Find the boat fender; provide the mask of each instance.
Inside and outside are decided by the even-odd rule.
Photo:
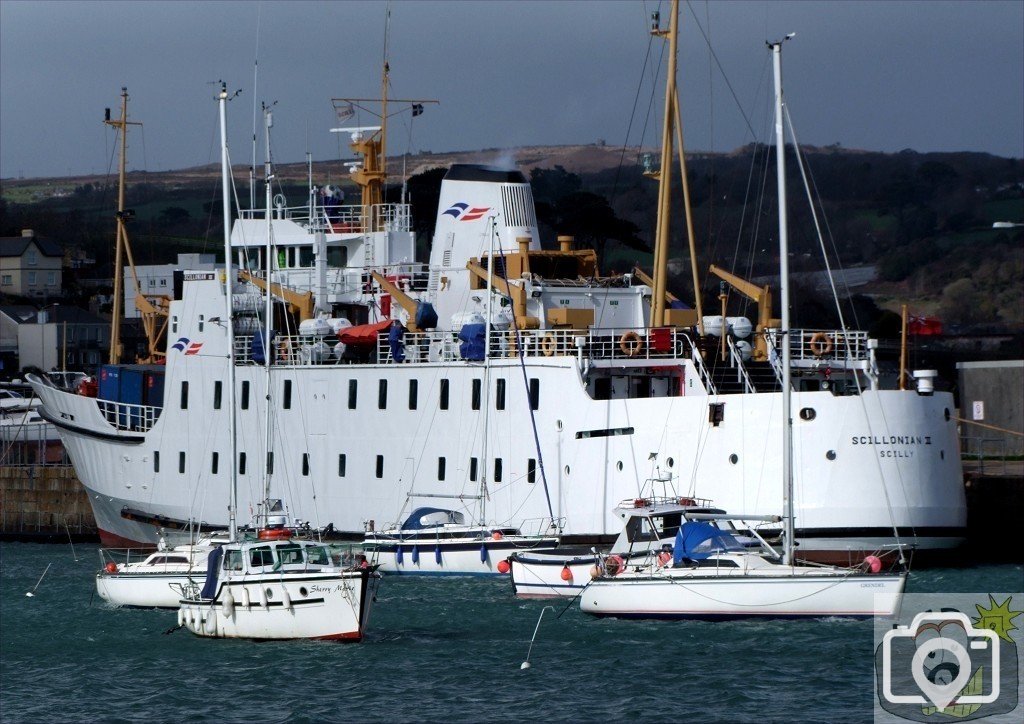
[[[440,566],[442,562],[442,553],[439,545],[436,545],[434,552],[435,563]]]
[[[660,567],[664,567],[668,565],[672,560],[672,554],[667,551],[662,551],[658,553],[658,563]]]
[[[184,609],[179,608],[177,615],[177,620],[179,627],[184,626],[185,624],[185,613]]]
[[[874,555],[869,555],[864,559],[863,564],[865,571],[875,574],[879,573],[882,568],[882,562],[880,558]]]
[[[497,563],[497,569],[500,574],[507,574],[511,569],[511,564],[507,559],[503,559]]]
[[[412,549],[412,563],[417,566],[419,562],[419,550],[418,545],[414,545]]]
[[[260,604],[263,609],[268,609],[268,599],[266,590],[262,586],[259,588],[260,596]]]
[[[625,570],[626,564],[624,560],[621,556],[612,554],[606,558],[604,564],[604,568],[607,575],[614,577],[624,570]]]
[[[823,332],[816,332],[810,337],[809,348],[813,355],[817,357],[821,357],[831,353],[833,346],[832,340]]]
[[[590,568],[590,575],[591,579],[596,579],[602,576],[603,571],[599,565],[596,564]]]
[[[488,559],[488,551],[485,543],[482,543],[480,549],[480,559],[481,563],[486,563]]]
[[[243,586],[241,590],[242,596],[242,600],[241,605],[248,611],[251,607],[251,600],[249,592],[247,588]]]
[[[399,566],[403,565],[404,556],[403,551],[401,544],[396,546],[395,559],[396,565]]]
[[[217,621],[212,606],[204,622],[204,628],[210,635],[216,636],[217,630]]]
[[[116,563],[112,562],[108,562],[104,568],[105,572],[109,574],[113,574],[117,573],[117,567]]]
[[[222,612],[225,617],[229,619],[233,617],[235,601],[229,587],[224,587],[224,594],[222,598]]]
[[[573,575],[571,570],[566,564],[561,571],[560,576],[563,581],[572,583],[573,579]]]
[[[643,345],[643,339],[635,332],[631,331],[625,333],[620,337],[619,344],[621,352],[629,357],[635,357],[641,352]]]
[[[282,586],[282,604],[285,610],[291,611],[293,608],[291,598],[288,592],[287,587]]]

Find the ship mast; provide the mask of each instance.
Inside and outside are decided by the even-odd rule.
[[[127,232],[125,224],[126,218],[125,200],[126,190],[126,166],[127,126],[132,125],[142,126],[141,123],[127,121],[127,109],[128,93],[126,87],[122,87],[121,119],[111,119],[107,108],[104,123],[121,130],[121,143],[119,161],[119,179],[118,208],[116,214],[116,228],[114,280],[111,333],[109,353],[109,363],[116,364],[120,363],[121,349],[120,335],[123,300],[122,282],[123,252],[128,246]]]
[[[684,150],[682,124],[677,83],[678,31],[679,0],[673,0],[668,30],[661,30],[659,22],[659,14],[654,12],[651,34],[669,40],[669,61],[665,91],[660,168],[657,172],[647,174],[659,180],[658,209],[654,252],[653,291],[650,323],[652,327],[667,325],[671,322],[667,314],[667,270],[670,240],[671,188],[671,165],[673,153],[673,132],[679,147],[680,172],[690,255],[695,304],[698,327],[703,331],[703,312],[696,252],[696,245]]]

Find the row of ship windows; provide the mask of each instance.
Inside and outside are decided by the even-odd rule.
[[[491,476],[492,482],[503,482],[503,458],[494,458]],[[470,457],[469,479],[474,482],[478,480],[480,473],[478,457]],[[536,483],[537,463],[535,459],[531,458],[527,460],[527,482]],[[383,479],[385,462],[383,455],[377,455],[375,461],[375,475],[377,479]],[[338,455],[338,477],[346,477],[347,469],[347,456],[343,453]],[[442,481],[446,480],[446,457],[438,457],[437,480]],[[240,451],[238,462],[238,475],[245,475],[247,468],[247,454]],[[310,476],[310,466],[309,453],[302,453],[302,476]],[[211,474],[219,474],[219,452],[211,452]],[[182,474],[186,473],[186,453],[181,450],[178,454],[178,472]],[[267,454],[267,474],[274,474],[274,452]],[[160,451],[154,451],[153,462],[154,472],[160,472]]]
[[[495,388],[494,402],[496,410],[506,410],[506,378],[497,378]],[[448,410],[450,406],[450,380],[441,378],[439,386],[438,404],[440,410]],[[538,378],[529,378],[529,397],[531,410],[539,410],[540,383]],[[480,411],[482,402],[482,379],[472,379],[471,409]],[[411,411],[418,409],[418,380],[411,378],[408,382],[408,407]],[[388,380],[381,378],[378,382],[378,409],[387,409],[388,397]],[[348,409],[357,410],[358,392],[358,381],[350,378],[348,388]],[[292,409],[292,380],[284,380],[282,395],[282,409]],[[242,381],[240,405],[242,409],[248,409],[250,404],[250,381]],[[220,409],[222,405],[222,381],[214,381],[213,409]],[[189,402],[189,381],[181,381],[180,404],[181,409],[187,409]]]

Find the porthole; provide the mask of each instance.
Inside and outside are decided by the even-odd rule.
[[[944,409],[944,417],[946,421],[949,421],[951,417],[951,413],[948,407]]]
[[[674,460],[672,457],[668,457],[666,461],[667,467],[670,468],[674,467]]]
[[[837,458],[837,454],[835,450],[829,450],[826,454],[826,458],[831,461],[833,461]]]
[[[814,420],[816,416],[816,411],[812,408],[806,407],[801,409],[799,413],[799,417],[803,420],[808,421]]]
[[[265,592],[268,599],[272,599],[273,597],[273,590],[269,588],[267,588]]]
[[[616,465],[617,470],[621,472],[622,471],[624,466],[623,465],[622,461],[618,461]]]
[[[737,464],[739,459],[737,454],[734,453],[730,455],[729,460],[733,465]]]
[[[564,469],[564,472],[567,477],[570,473],[570,466],[566,465]]]
[[[308,592],[306,588],[304,587],[300,587],[299,592],[302,597],[306,597],[308,596]]]

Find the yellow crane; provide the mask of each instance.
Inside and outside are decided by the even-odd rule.
[[[765,330],[780,327],[781,321],[772,317],[772,295],[770,286],[766,284],[762,288],[756,285],[712,264],[709,268],[710,272],[724,281],[737,291],[757,304],[758,310],[754,348],[752,356],[755,361],[766,361],[768,357],[768,347],[764,334]]]

